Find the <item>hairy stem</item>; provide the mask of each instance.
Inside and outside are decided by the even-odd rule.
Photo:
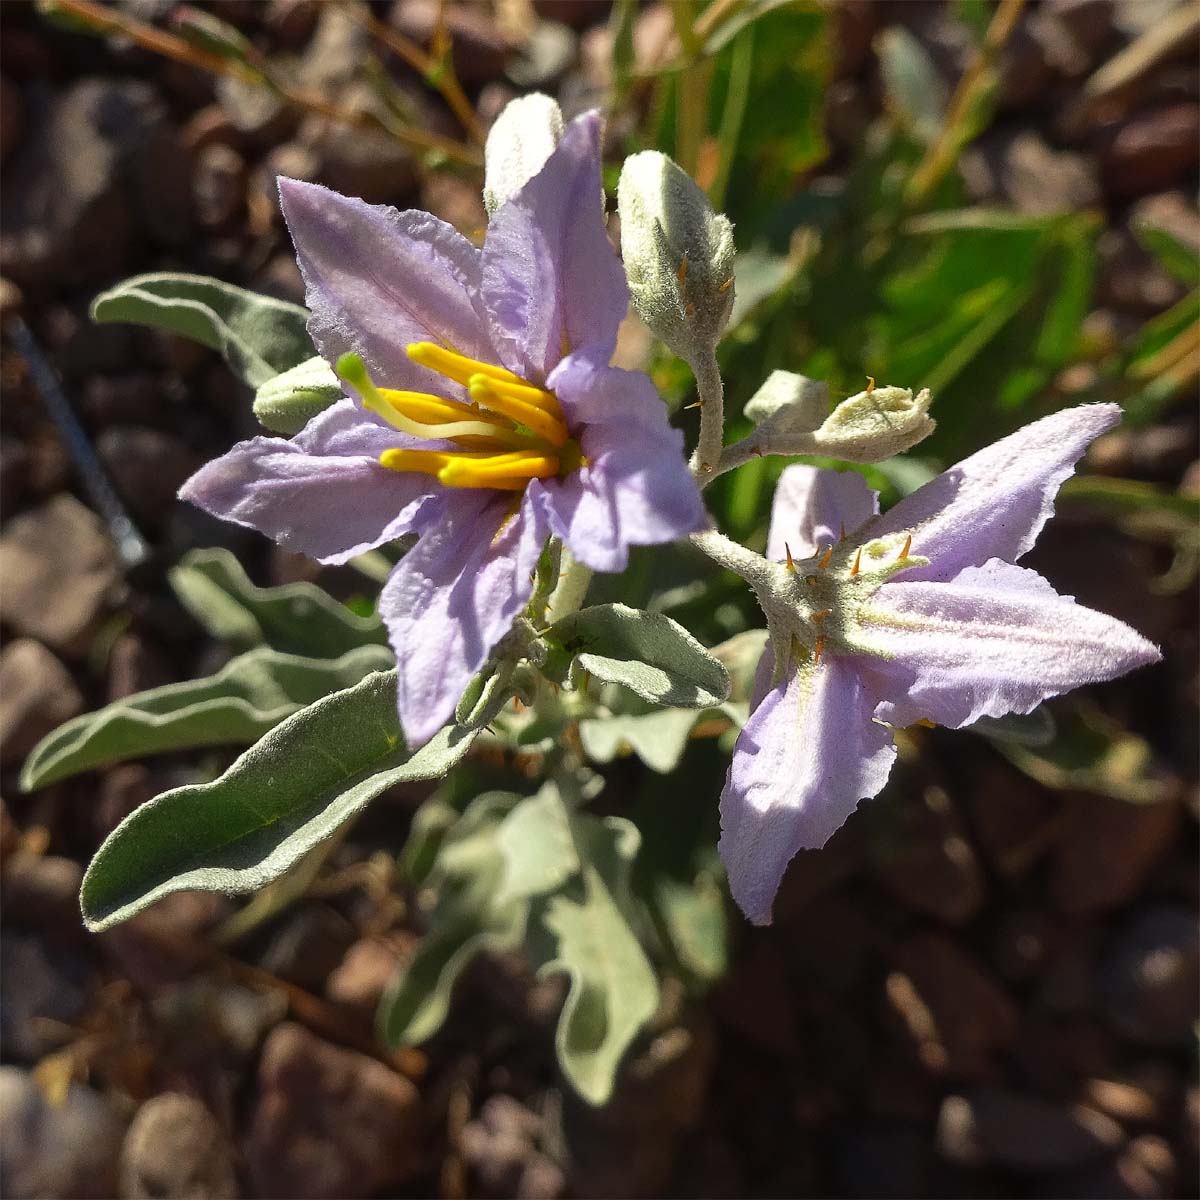
[[[737,574],[747,581],[756,592],[765,589],[770,590],[773,584],[777,566],[760,555],[742,546],[716,530],[704,530],[690,535],[690,541],[694,546],[720,566]]]
[[[593,573],[591,569],[580,562],[564,547],[562,553],[562,563],[558,585],[550,601],[547,621],[552,624],[577,611],[583,604]]]
[[[698,355],[696,361],[691,364],[696,379],[700,412],[700,430],[697,445],[690,464],[693,474],[703,486],[713,477],[722,455],[724,428],[724,413],[723,408],[724,388],[714,351],[709,350]]]

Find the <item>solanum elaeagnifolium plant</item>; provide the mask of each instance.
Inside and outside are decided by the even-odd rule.
[[[1030,549],[1085,446],[1119,419],[1109,404],[1060,411],[971,456],[884,512],[859,473],[792,465],[780,477],[765,557],[715,530],[701,496],[709,482],[762,455],[813,455],[871,464],[911,448],[932,430],[929,392],[874,384],[832,408],[821,384],[773,371],[745,410],[756,428],[726,446],[716,349],[733,305],[734,230],[682,170],[653,151],[629,159],[619,185],[623,263],[606,237],[599,115],[564,121],[553,100],[531,95],[506,109],[487,140],[485,198],[490,223],[479,248],[431,214],[372,206],[315,185],[281,178],[281,202],[307,288],[305,310],[208,280],[155,274],[128,281],[96,300],[95,318],[152,324],[215,346],[256,390],[255,413],[274,434],[239,443],[184,484],[182,498],[330,565],[394,546],[373,618],[357,616],[311,585],[258,589],[224,552],[193,552],[171,577],[184,605],[241,653],[210,679],[159,688],[66,724],[35,749],[24,770],[29,788],[138,754],[217,744],[249,746],[221,777],[160,794],[115,828],[86,872],[81,901],[88,926],[104,930],[179,888],[250,892],[286,874],[392,784],[461,774],[416,812],[400,864],[426,905],[424,941],[383,1004],[381,1032],[391,1042],[424,1040],[442,1024],[458,972],[482,949],[524,950],[536,968],[568,979],[555,1045],[565,1078],[590,1102],[605,1102],[627,1048],[656,1014],[665,969],[701,987],[721,972],[724,906],[704,847],[680,879],[634,882],[642,836],[630,817],[590,811],[604,781],[594,768],[630,747],[652,770],[670,772],[699,720],[736,735],[721,801],[720,851],[735,902],[751,921],[766,922],[785,867],[801,847],[821,847],[861,802],[881,791],[896,754],[894,731],[917,722],[955,727],[1031,711],[1045,698],[1156,660],[1158,650],[1118,621],[1075,604],[1016,561]],[[633,548],[686,542],[748,583],[765,617],[766,633],[709,650],[663,611],[584,602],[593,573],[621,577]],[[691,461],[649,377],[610,365],[630,301],[647,326],[694,371],[702,427]],[[510,791],[471,788],[467,756],[485,741],[520,766]]]

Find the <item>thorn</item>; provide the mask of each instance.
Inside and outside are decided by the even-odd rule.
[[[844,522],[839,522],[839,542],[844,541],[846,537],[846,532]]]
[[[824,649],[825,639],[823,636],[818,638],[815,644],[813,652],[813,661],[814,665],[819,664]]]
[[[684,406],[684,411],[702,408],[704,403],[703,400],[698,400],[693,403]]]
[[[850,574],[851,578],[856,577],[860,571],[862,552],[861,545],[858,549]]]
[[[729,289],[734,283],[734,277],[731,276],[719,286],[718,291],[722,294]]]
[[[678,281],[681,286],[685,283],[688,270],[688,256],[685,251],[677,275]]]
[[[514,696],[512,700],[513,711],[519,714],[525,710],[525,706],[522,700],[518,697]]]
[[[868,385],[865,393],[868,395],[872,394],[876,387],[876,382],[874,377],[868,376]]]
[[[790,572],[795,572],[795,565],[792,554],[790,550],[790,546],[785,541],[786,565],[786,569]]]
[[[907,536],[903,547],[898,557],[899,560],[904,560],[908,558],[912,543],[912,536],[911,533]]]
[[[689,319],[695,317],[697,311],[695,305],[689,302],[685,307],[685,314]]]
[[[760,447],[755,446],[753,450],[754,456],[760,458],[765,454],[764,450]]]
[[[814,622],[822,621],[832,613],[833,609],[831,608],[827,608],[812,614],[810,619]]]
[[[829,545],[822,554],[817,564],[819,570],[824,571],[828,566],[832,557],[833,551],[833,545]]]

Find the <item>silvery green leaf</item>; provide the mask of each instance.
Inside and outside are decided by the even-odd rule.
[[[772,427],[791,432],[810,432],[822,424],[829,412],[829,395],[827,386],[823,383],[792,372],[775,369],[767,378],[744,407],[744,414],[758,426],[771,421]]]
[[[278,724],[215,781],[173,789],[144,804],[117,826],[98,850],[84,876],[80,900],[85,921],[90,929],[102,930],[127,919],[170,892],[193,889],[234,894],[257,890],[284,872],[383,791],[399,783],[441,777],[465,755],[475,735],[448,726],[415,753],[405,747],[396,709],[395,670],[371,674],[355,686],[325,697]]]
[[[266,643],[277,649],[321,657],[335,657],[364,644],[387,644],[386,631],[377,617],[360,617],[315,585],[304,581],[264,589],[253,584],[234,555],[222,548],[191,550],[168,574],[168,580],[182,604],[214,638],[241,648]]]
[[[897,121],[929,146],[940,136],[945,124],[947,87],[928,52],[916,37],[899,25],[893,25],[882,32],[876,40],[885,92],[886,107]]]
[[[315,351],[307,330],[308,311],[300,306],[254,293],[209,277],[176,273],[151,273],[130,278],[96,297],[90,311],[94,322],[126,322],[152,327],[199,342],[221,353],[233,371],[254,388],[312,357]]]
[[[719,884],[714,872],[704,870],[690,884],[665,874],[657,876],[653,892],[653,899],[672,949],[682,967],[701,983],[713,983],[724,975],[728,959],[728,925],[726,911],[725,889]]]
[[[1029,747],[1042,747],[1052,744],[1056,734],[1056,724],[1051,710],[1043,704],[1027,714],[1010,714],[1000,717],[982,717],[966,728],[970,731],[997,741]]]
[[[750,697],[757,668],[767,643],[768,633],[766,629],[750,629],[734,635],[711,649],[711,653],[726,667],[731,679],[731,698],[738,701],[747,701]]]
[[[311,659],[260,648],[237,657],[211,677],[153,688],[70,720],[43,739],[30,754],[22,770],[21,786],[29,791],[85,771],[142,756],[202,746],[252,743],[281,721],[327,694],[353,686],[369,673],[389,668],[392,654],[384,647],[367,646],[350,651],[338,659]]]
[[[581,877],[551,897],[539,911],[539,920],[555,946],[542,966],[542,973],[565,972],[571,983],[560,1017],[555,1040],[558,1060],[566,1078],[585,1100],[599,1106],[610,1097],[620,1061],[630,1044],[658,1009],[659,991],[656,976],[631,925],[634,907],[630,886],[630,869],[641,839],[634,825],[619,817],[600,820],[585,813],[572,816],[572,829],[582,865]]]
[[[501,889],[501,898],[530,897],[554,891],[580,870],[580,861],[572,836],[569,811],[556,784],[546,783],[535,795],[523,799],[502,821],[497,838],[505,862]]]
[[[591,606],[562,619],[552,629],[552,634],[567,654],[574,656],[575,668],[604,681],[620,684],[653,703],[683,707],[702,708],[717,705],[729,694],[729,678],[725,669],[688,631],[664,614],[646,612],[618,604]]]
[[[380,1006],[379,1021],[382,1038],[390,1045],[419,1043],[436,1033],[446,1017],[455,983],[463,968],[481,951],[514,948],[523,942],[529,905],[525,898],[501,897],[500,888],[506,864],[497,838],[501,822],[521,798],[503,793],[489,793],[474,800],[454,827],[444,834],[435,864],[426,881],[437,894],[437,901],[429,917],[428,930],[410,964],[397,976]]]
[[[693,727],[697,721],[710,714],[705,710],[669,708],[640,715],[622,714],[584,719],[579,722],[579,731],[584,749],[590,759],[602,763],[610,762],[624,752],[631,751],[651,769],[664,774],[673,771],[681,760]]]
[[[341,385],[332,369],[324,359],[317,355],[273,377],[257,387],[252,411],[261,424],[271,431],[289,436],[299,433],[310,420],[343,396]]]

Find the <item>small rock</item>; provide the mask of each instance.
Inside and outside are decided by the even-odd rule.
[[[977,963],[944,934],[918,934],[898,946],[894,955],[895,971],[887,978],[887,999],[901,1020],[924,1065],[931,1071],[986,1079],[995,1072],[994,1057],[1012,1047],[1018,1031],[1019,1014],[1014,1002]]]
[[[172,409],[164,404],[164,383],[157,375],[145,371],[133,372],[126,371],[116,375],[90,375],[85,379],[80,395],[80,410],[90,426],[100,429],[119,424],[145,424],[156,426],[171,422]]]
[[[838,81],[857,74],[865,67],[871,58],[874,38],[878,29],[881,15],[877,7],[868,0],[843,0],[831,12],[835,26],[834,39],[837,57],[834,74]]]
[[[1118,1124],[1102,1114],[1084,1107],[1064,1108],[1036,1097],[995,1088],[979,1088],[945,1098],[939,1115],[936,1139],[939,1152],[950,1161],[969,1166],[990,1165],[1021,1172],[1040,1172],[1066,1169],[1091,1163],[1120,1146],[1124,1138]]]
[[[114,484],[135,519],[147,525],[159,526],[175,503],[178,489],[196,467],[195,457],[183,442],[174,435],[150,428],[123,425],[107,428],[96,440],[96,450],[112,477]]]
[[[1111,5],[1109,0],[1060,0],[1059,3],[1033,10],[1025,24],[1035,40],[1047,65],[1060,75],[1073,79],[1085,74],[1099,65],[1102,50],[1111,35]]]
[[[100,837],[104,837],[122,820],[142,804],[148,801],[165,789],[163,780],[145,765],[138,763],[127,763],[117,765],[105,772],[100,785],[99,796],[93,815],[93,826]]]
[[[218,141],[202,148],[197,154],[193,183],[193,201],[198,222],[203,228],[216,232],[229,232],[236,227],[244,211],[247,167],[240,154],[229,146]]]
[[[1175,303],[1183,293],[1182,285],[1173,280],[1126,226],[1114,225],[1104,230],[1097,240],[1099,266],[1096,300],[1102,305],[1145,316],[1153,315]]]
[[[39,642],[29,638],[18,638],[8,643],[0,654],[0,763],[19,763],[44,735],[83,710],[83,699],[66,669],[58,659]]]
[[[1109,911],[1122,905],[1138,894],[1153,868],[1174,842],[1183,815],[1178,804],[1170,800],[1138,805],[1110,797],[1075,795],[1066,799],[1067,828],[1055,851],[1050,891],[1058,909],[1072,917]]]
[[[1164,906],[1142,910],[1131,917],[1116,933],[1098,967],[1097,982],[1104,1013],[1117,1031],[1136,1043],[1165,1048],[1189,1045],[1194,1036],[1195,999],[1200,986],[1200,925],[1194,912],[1182,907]]]
[[[374,1013],[385,991],[406,959],[411,957],[414,947],[406,944],[403,939],[393,937],[388,939],[367,938],[353,944],[347,951],[341,962],[328,976],[324,991],[329,999],[366,1014]]]
[[[6,1196],[13,1200],[90,1200],[114,1196],[116,1165],[123,1130],[122,1124],[103,1095],[84,1085],[72,1082],[62,1104],[51,1106],[30,1074],[11,1066],[0,1067],[0,1176],[4,1180]]]
[[[1165,1110],[1173,1084],[1169,1068],[1149,1062],[1136,1071],[1117,1078],[1093,1078],[1086,1081],[1083,1087],[1083,1093],[1090,1105],[1123,1123],[1141,1123],[1158,1121]]]
[[[984,854],[998,873],[1005,877],[1016,877],[1025,873],[1049,848],[1058,834],[1057,809],[1033,783],[1001,763],[977,763],[979,770],[965,799],[970,815],[970,824]]]
[[[714,1010],[719,1021],[741,1038],[774,1056],[792,1056],[799,1050],[799,1031],[798,1016],[782,955],[774,943],[760,939],[738,964],[738,969],[720,987],[714,995]]]
[[[459,1149],[478,1186],[478,1194],[488,1197],[556,1197],[563,1194],[565,1179],[560,1169],[537,1148],[543,1122],[539,1116],[508,1095],[494,1095],[485,1102],[478,1116],[464,1126],[459,1139]]]
[[[574,32],[568,25],[553,21],[538,21],[529,35],[519,43],[517,52],[510,60],[507,67],[508,77],[522,89],[540,88],[547,90],[568,70],[577,57],[578,40]]]
[[[861,1197],[871,1200],[904,1199],[929,1194],[929,1175],[931,1152],[927,1130],[917,1126],[869,1125],[844,1131],[837,1138],[835,1169],[838,1182],[838,1196]]]
[[[164,988],[153,997],[152,1009],[156,1023],[191,1059],[236,1064],[245,1062],[255,1054],[269,1031],[282,1021],[287,1011],[287,1001],[282,992],[256,990],[208,976],[197,976]]]
[[[348,920],[332,907],[318,902],[298,904],[274,930],[260,960],[261,967],[270,973],[309,990],[320,991],[327,977],[340,963],[355,939],[355,930]]]
[[[163,653],[155,648],[146,638],[135,632],[127,632],[120,635],[114,642],[108,658],[108,699],[110,703],[149,689],[173,682],[172,674]]]
[[[389,22],[398,32],[427,49],[430,45],[440,10],[444,15],[445,26],[452,49],[452,61],[456,74],[463,84],[469,86],[481,84],[502,74],[506,57],[513,48],[484,10],[457,3],[440,6],[437,0],[399,0],[390,9]]]
[[[132,918],[98,935],[97,941],[116,961],[120,969],[139,989],[152,993],[165,985],[183,979],[208,963],[213,951],[203,935],[232,910],[229,898],[212,893],[187,891],[168,895]]]
[[[608,0],[534,0],[534,8],[538,14],[549,19],[563,22],[577,29],[581,29],[605,22],[611,14],[611,6]]]
[[[1063,935],[1048,914],[1042,908],[1010,908],[1001,913],[993,942],[992,959],[1003,978],[1010,983],[1022,983],[1041,970],[1061,941]]]
[[[1200,256],[1200,214],[1185,192],[1180,190],[1164,192],[1145,197],[1135,203],[1130,212],[1130,223],[1134,228],[1147,227],[1161,229],[1183,244],[1195,256]]]
[[[79,942],[84,932],[79,909],[79,891],[82,880],[82,868],[73,860],[62,856],[37,854],[27,850],[18,850],[6,860],[3,881],[4,922],[45,933],[58,943]]]
[[[18,632],[40,640],[58,652],[71,657],[85,652],[95,629],[118,585],[113,548],[100,519],[72,496],[62,494],[10,520],[0,538],[0,577],[5,581],[0,593],[0,618]]]
[[[222,76],[217,80],[216,89],[219,102],[244,144],[249,147],[263,149],[287,140],[299,124],[300,116],[294,108],[285,102],[271,89],[260,87],[232,76]]]
[[[1149,1134],[1131,1140],[1119,1153],[1100,1164],[1074,1173],[1052,1176],[1035,1194],[1058,1200],[1092,1200],[1096,1197],[1103,1197],[1107,1200],[1157,1200],[1178,1195],[1174,1189],[1177,1172],[1174,1157],[1169,1146],[1163,1139]]]
[[[1028,108],[1044,100],[1046,93],[1054,78],[1055,71],[1048,58],[1044,39],[1030,29],[1027,22],[1020,22],[1000,51],[998,63],[998,78],[995,104],[999,112],[1008,112]]]
[[[163,1093],[141,1104],[125,1136],[120,1158],[120,1194],[123,1200],[234,1200],[238,1195],[231,1148],[218,1123],[200,1100],[182,1093]]]
[[[246,1156],[259,1195],[313,1198],[336,1196],[349,1200],[370,1195],[414,1177],[422,1169],[424,1154],[419,1095],[412,1083],[374,1059],[326,1043],[295,1023],[286,1023],[273,1030],[264,1049],[258,1074],[259,1094],[247,1139]]]
[[[1017,211],[1034,215],[1076,212],[1099,205],[1102,199],[1095,166],[1088,156],[1073,152],[1052,150],[1036,132],[1023,128],[1015,133],[997,129],[984,136],[964,157],[962,169],[974,196],[981,200],[1001,199]]]
[[[10,514],[25,497],[30,485],[31,454],[25,443],[10,436],[2,436],[0,440],[0,510]],[[1,285],[8,281],[0,281]]]
[[[416,179],[411,153],[408,148],[382,130],[354,127],[315,115],[304,122],[299,136],[316,154],[321,164],[320,173],[321,181],[334,190],[376,204],[405,205],[411,197]],[[368,109],[373,101],[356,89],[350,94],[365,102]]]
[[[901,802],[871,807],[868,838],[869,855],[875,875],[894,896],[911,909],[933,916],[948,924],[961,926],[972,918],[982,905],[985,895],[983,874],[961,819],[948,794],[939,787],[929,787],[921,797],[904,797]]]
[[[238,130],[226,109],[221,104],[210,104],[195,112],[181,131],[180,139],[185,149],[193,156],[213,143],[236,147],[239,140]]]
[[[1200,111],[1194,102],[1174,104],[1134,114],[1100,143],[1099,154],[1106,189],[1113,197],[1124,198],[1140,196],[1182,183],[1200,164]]]
[[[45,1026],[71,1025],[82,1015],[88,998],[90,983],[90,966],[82,954],[63,946],[49,947],[42,938],[23,933],[7,932],[0,943],[0,1039],[5,1057],[32,1063],[59,1047],[59,1042]]]

